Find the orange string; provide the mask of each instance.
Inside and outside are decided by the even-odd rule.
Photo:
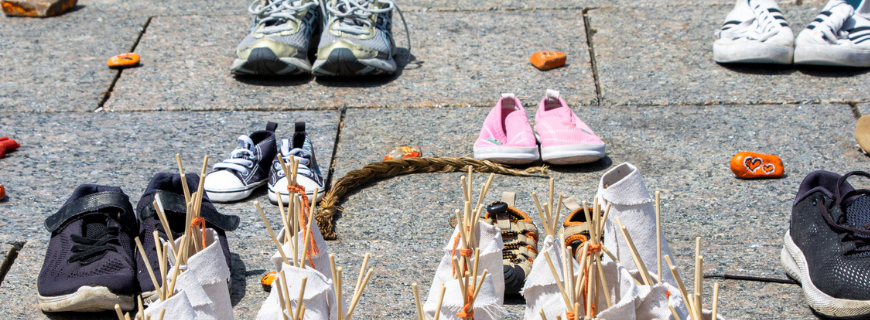
[[[201,228],[202,244],[203,248],[206,246],[205,241],[206,243],[205,232],[206,227],[205,224],[205,219],[201,217],[195,217],[190,221],[192,221],[190,227],[195,227],[200,224]]]
[[[473,295],[470,291],[468,295],[467,301],[460,312],[456,313],[456,316],[463,319],[468,318],[474,319],[474,312],[472,304]]]
[[[287,188],[290,193],[298,193],[302,201],[301,206],[302,206],[303,222],[302,224],[303,234],[307,233],[311,233],[312,231],[307,229],[308,219],[313,218],[313,215],[310,215],[310,206],[309,199],[305,191],[304,186],[300,185],[293,186],[288,184]],[[312,256],[320,253],[320,251],[316,244],[313,234],[310,237],[310,243],[308,251],[305,253],[308,260],[311,266],[316,269],[313,263]]]
[[[575,319],[575,314],[574,312],[566,311],[566,320],[571,320]]]
[[[460,249],[460,255],[466,257],[472,257],[474,252],[474,250],[472,249]]]
[[[602,251],[601,246],[601,244],[594,244],[590,243],[587,255],[591,255],[594,252],[600,252]]]

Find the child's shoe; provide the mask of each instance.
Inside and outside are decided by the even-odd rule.
[[[559,91],[547,90],[546,96],[540,103],[535,116],[535,129],[541,144],[541,157],[544,162],[558,165],[587,163],[597,161],[605,156],[605,144],[570,108],[563,99],[559,97]]]
[[[519,99],[511,93],[505,93],[489,113],[486,118],[478,138],[474,145],[474,158],[487,160],[499,163],[512,164],[525,164],[533,162],[540,158],[536,141],[524,109]]]
[[[256,131],[249,136],[242,136],[238,137],[239,145],[231,154],[230,158],[214,165],[214,170],[205,177],[204,189],[212,202],[229,202],[241,200],[251,195],[255,189],[265,184],[268,179],[270,163],[277,153],[275,135],[276,123],[268,122],[266,130]]]

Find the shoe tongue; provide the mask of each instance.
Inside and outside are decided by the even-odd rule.
[[[107,227],[108,221],[108,217],[105,215],[96,214],[98,215],[90,215],[83,218],[82,227],[82,235],[87,238],[92,239],[98,239],[102,237]]]
[[[866,229],[866,227],[870,222],[870,197],[865,195],[861,195],[852,200],[846,209],[846,224],[851,227]]]

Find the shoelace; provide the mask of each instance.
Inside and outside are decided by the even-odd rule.
[[[867,252],[870,251],[870,223],[860,227],[843,226],[846,221],[846,210],[842,208],[842,200],[860,195],[870,196],[870,190],[864,189],[856,189],[848,192],[841,196],[840,186],[851,176],[855,175],[870,178],[870,173],[859,171],[854,171],[844,175],[839,179],[835,188],[834,196],[835,200],[832,206],[839,206],[843,213],[838,219],[838,221],[834,221],[829,211],[822,201],[817,201],[817,206],[826,222],[835,232],[846,234],[842,241],[854,242],[855,248],[850,252],[855,253]]]
[[[819,22],[813,30],[822,33],[822,39],[832,44],[837,44],[841,42],[849,42],[848,36],[848,32],[841,29],[846,20],[850,18],[854,12],[852,6],[845,2],[842,2],[833,6],[827,11],[819,15],[813,22]],[[831,13],[827,15],[824,13]]]
[[[262,25],[267,25],[271,22],[284,26],[270,28],[269,32],[277,32],[295,29],[295,25],[283,25],[284,22],[291,21],[298,25],[300,21],[295,17],[298,13],[306,11],[313,7],[320,5],[319,1],[317,0],[298,5],[293,4],[299,0],[278,0],[270,1],[264,7],[261,0],[255,0],[248,6],[248,11],[258,17],[255,27]],[[306,18],[307,23],[314,17]]]
[[[371,22],[367,20],[373,13],[385,13],[395,8],[402,20],[405,29],[409,53],[411,49],[410,33],[400,8],[393,2],[389,0],[380,0],[379,3],[386,4],[385,8],[374,8],[372,0],[336,0],[333,5],[331,1],[324,5],[323,15],[328,17],[327,10],[332,16],[326,23],[328,24],[335,20],[339,20],[339,24],[334,29],[356,35],[369,34],[365,27],[372,27]]]
[[[778,34],[783,26],[775,19],[768,9],[750,0],[749,4],[755,14],[755,18],[743,22],[735,26],[728,30],[721,31],[723,37],[734,39],[746,38],[750,40],[764,41]]]
[[[239,145],[236,149],[232,151],[230,158],[214,165],[212,169],[227,169],[240,172],[245,175],[247,175],[253,167],[254,163],[253,159],[255,156],[253,151],[255,146],[252,140],[246,136],[238,136]]]
[[[76,244],[72,246],[71,250],[74,254],[69,257],[68,262],[82,261],[86,265],[91,263],[94,261],[85,261],[86,259],[95,255],[101,254],[107,251],[113,251],[118,252],[117,248],[112,245],[119,245],[118,236],[121,228],[115,227],[106,227],[98,236],[98,238],[94,239],[73,234],[70,239]]]
[[[289,140],[285,139],[282,142],[281,152],[284,158],[285,163],[290,163],[291,157],[300,163],[299,164],[297,174],[311,175],[311,169],[308,167],[310,162],[311,154],[303,149],[299,148],[289,149]],[[284,172],[281,167],[279,162],[275,162],[274,164],[279,179],[285,176]]]

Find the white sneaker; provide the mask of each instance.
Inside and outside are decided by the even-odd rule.
[[[791,64],[794,52],[794,35],[775,0],[737,0],[735,7],[726,17],[722,29],[716,31],[717,40],[713,43],[713,56],[715,61],[719,63],[752,63]]]
[[[251,195],[256,188],[266,184],[269,175],[270,161],[277,155],[275,136],[276,123],[268,122],[266,130],[256,131],[249,136],[242,136],[238,137],[239,144],[237,148],[231,152],[231,157],[212,166],[214,170],[206,176],[204,183],[204,190],[212,202],[229,202],[242,200]]]
[[[281,151],[278,156],[284,155],[284,160],[288,167],[290,166],[290,158],[295,158],[299,163],[296,178],[297,184],[303,187],[308,198],[318,203],[325,193],[324,179],[316,160],[313,149],[313,145],[306,132],[304,122],[297,122],[295,125],[295,131],[292,138],[292,142],[286,139],[282,140]],[[272,204],[278,204],[278,196],[274,193],[279,192],[281,200],[285,205],[290,203],[289,191],[287,190],[288,180],[283,171],[276,156],[272,163],[268,181],[269,199]],[[318,189],[315,195],[315,189]]]
[[[797,36],[794,60],[795,64],[857,67],[870,67],[870,16],[870,5],[865,0],[857,11],[849,4],[841,0],[831,0],[809,26]]]

